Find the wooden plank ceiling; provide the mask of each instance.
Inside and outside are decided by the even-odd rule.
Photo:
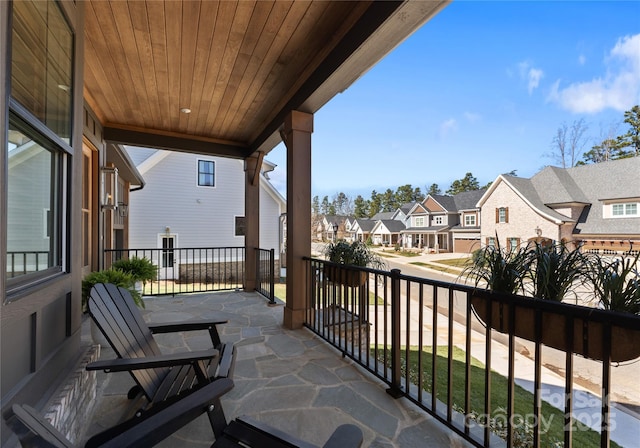
[[[293,107],[312,113],[321,105],[304,104],[364,42],[371,37],[386,20],[401,9],[403,2],[337,1],[226,1],[92,0],[86,2],[85,33],[85,100],[105,127],[105,136],[119,143],[144,144],[151,146],[180,146],[185,150],[243,157],[260,148],[277,133],[284,114]],[[427,2],[430,7],[420,9],[424,17],[413,20],[421,24],[446,2]],[[351,82],[370,67],[364,66],[358,68],[347,82]],[[401,40],[414,30],[414,25],[399,35],[393,39]],[[183,108],[191,109],[191,114],[180,113]],[[269,144],[266,150],[272,149],[276,141]],[[349,85],[336,87],[343,90]]]

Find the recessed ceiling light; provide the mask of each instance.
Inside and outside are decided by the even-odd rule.
[[[191,109],[187,108],[181,108],[180,111],[182,113],[188,114],[191,113]]]

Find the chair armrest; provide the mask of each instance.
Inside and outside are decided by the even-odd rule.
[[[188,331],[207,330],[209,331],[212,342],[214,348],[219,348],[221,341],[217,330],[216,325],[228,323],[228,320],[207,321],[199,320],[195,320],[191,321],[170,322],[153,324],[146,324],[152,333],[167,333]]]
[[[107,360],[101,360],[90,363],[86,366],[86,370],[103,370],[113,372],[155,368],[164,367],[169,367],[189,364],[219,356],[219,351],[216,349],[207,349],[209,350],[196,351],[145,357],[143,358],[122,358]]]
[[[117,448],[133,446],[154,446],[205,412],[210,412],[210,406],[220,406],[219,398],[234,387],[233,380],[225,378],[216,381],[196,390],[157,412],[149,414],[145,417],[132,419],[118,425],[94,436],[87,441],[86,447],[94,447]]]
[[[228,320],[208,321],[203,321],[199,320],[197,321],[184,321],[147,324],[153,333],[164,333],[186,331],[203,330],[207,330],[213,326],[228,323]]]
[[[351,424],[343,424],[337,428],[327,442],[323,446],[323,448],[360,448],[363,442],[363,431],[358,427]]]

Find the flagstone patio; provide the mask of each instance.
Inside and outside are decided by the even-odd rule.
[[[230,322],[219,327],[223,341],[234,343],[238,349],[234,378],[235,388],[224,396],[222,402],[228,420],[240,415],[248,415],[312,443],[322,445],[337,426],[343,423],[354,423],[363,430],[365,447],[451,447],[455,438],[458,446],[469,446],[443,425],[404,398],[395,400],[385,392],[386,385],[352,362],[307,329],[287,330],[282,326],[283,304],[269,306],[267,300],[255,293],[237,292],[218,292],[145,298],[146,308],[143,312],[149,322],[158,322],[217,317],[227,318]],[[126,393],[134,383],[128,374],[118,373],[107,374],[100,372],[98,379],[98,397],[92,423],[85,433],[87,437],[115,424],[125,415],[132,413],[140,404],[127,399]],[[203,415],[158,445],[166,447],[209,447],[214,439],[208,419]],[[197,349],[210,348],[210,340],[207,332],[194,332],[193,334],[157,335],[162,351],[173,352],[186,348]],[[102,346],[101,359],[115,356],[110,348]],[[87,328],[83,337],[88,344],[91,339]]]

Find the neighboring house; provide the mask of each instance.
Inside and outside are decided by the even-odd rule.
[[[353,241],[367,242],[371,235],[371,232],[376,222],[370,219],[364,218],[359,218],[361,219],[356,219],[351,228],[351,237]]]
[[[323,215],[321,222],[322,241],[335,241],[341,239],[346,239],[348,235],[348,231],[346,227],[349,219],[354,219],[347,216],[335,215]],[[335,230],[335,225],[337,225],[337,231]]]
[[[480,234],[479,217],[480,213],[475,204],[482,196],[486,190],[475,190],[451,196],[447,195],[429,195],[420,203],[416,203],[407,214],[407,228],[403,232],[403,247],[408,248],[414,248],[423,249],[430,252],[456,252],[467,253],[479,247]]]
[[[495,244],[496,236],[502,246],[516,247],[531,240],[564,242],[573,247],[582,246],[585,251],[595,251],[606,254],[640,250],[640,156],[565,169],[548,166],[529,179],[503,175],[498,177],[477,204],[482,210],[481,221],[483,244]]]
[[[129,247],[134,248],[170,248],[241,247],[245,245],[243,232],[245,171],[242,160],[177,152],[154,150],[143,148],[127,148],[146,182],[144,189],[132,192],[130,199],[130,224]],[[264,160],[260,181],[260,247],[264,249],[275,249],[276,263],[284,247],[282,232],[284,222],[281,218],[286,211],[286,202],[268,180],[267,173],[276,166]],[[177,172],[185,174],[176,177]]]
[[[394,245],[400,242],[401,238],[401,232],[405,229],[405,225],[401,220],[389,219],[375,221],[375,225],[371,231],[372,243],[378,245]]]

